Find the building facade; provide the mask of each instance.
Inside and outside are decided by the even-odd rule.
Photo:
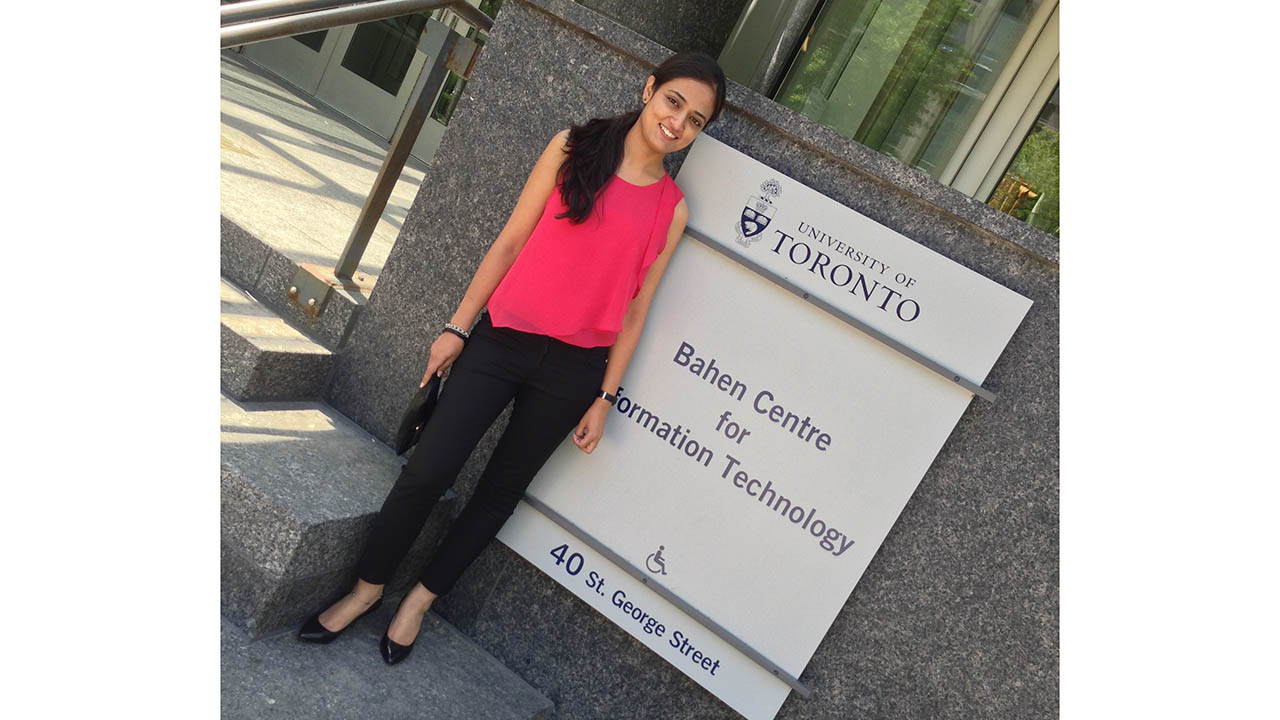
[[[718,58],[731,80],[1000,211],[1057,237],[1059,73],[1058,4],[1057,0],[775,0],[700,3],[652,1],[583,0],[582,4],[670,49],[697,49]],[[245,46],[244,55],[386,139],[391,137],[417,75],[436,60],[429,41],[433,33],[456,32],[483,42],[488,35],[446,9]],[[430,163],[466,82],[450,73],[414,149],[415,157]],[[492,17],[501,11],[502,0],[468,0]]]

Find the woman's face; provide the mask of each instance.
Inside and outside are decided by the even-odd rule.
[[[659,153],[666,154],[684,149],[695,139],[705,126],[715,107],[716,92],[711,86],[701,81],[688,78],[676,78],[660,86],[655,86],[655,77],[649,76],[642,97],[645,103],[639,122],[644,140]]]

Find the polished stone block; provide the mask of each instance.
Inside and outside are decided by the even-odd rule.
[[[315,402],[242,403],[222,398],[222,471],[221,475],[222,591],[223,613],[256,636],[302,620],[325,600],[347,589],[354,580],[354,569],[375,515],[399,473],[402,464],[393,451],[323,404]],[[438,503],[389,587],[391,591],[411,585],[446,529],[456,504],[457,494],[449,492]]]
[[[271,249],[259,281],[253,292],[259,300],[311,337],[331,349],[339,348],[350,326],[361,309],[364,299],[362,295],[337,288],[331,290],[331,296],[322,313],[318,318],[304,311],[300,305],[290,301],[288,291],[295,279],[299,267],[297,263],[283,254]]]
[[[366,301],[364,293],[339,287],[332,290],[330,298],[319,318],[307,312],[296,302],[292,301],[288,293],[299,271],[299,262],[267,244],[224,216],[221,220],[222,250],[221,273],[224,279],[233,283],[305,336],[329,349],[340,347]],[[326,258],[316,257],[308,259],[322,261]],[[312,263],[326,267],[324,262]]]
[[[609,18],[674,51],[698,50],[714,58],[719,56],[744,7],[748,5],[747,0],[718,0],[711,2],[689,2],[685,0],[657,0],[645,2],[630,0],[578,0],[579,3]]]
[[[254,401],[311,399],[319,396],[332,359],[330,351],[305,336],[242,290],[224,279],[221,284],[221,381],[224,392],[239,400]]]
[[[268,248],[249,233],[224,215],[220,217],[221,255],[221,274],[243,288],[251,288],[255,286],[265,264],[268,252]]]

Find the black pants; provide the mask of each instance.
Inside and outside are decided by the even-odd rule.
[[[447,593],[511,515],[533,477],[586,412],[601,389],[608,348],[581,348],[541,335],[493,327],[485,313],[451,370],[437,405],[411,457],[380,510],[356,572],[368,583],[385,584],[416,538],[436,502],[452,484],[477,443],[510,400],[515,399],[510,421],[479,481],[474,494],[419,577],[423,585],[437,595]]]

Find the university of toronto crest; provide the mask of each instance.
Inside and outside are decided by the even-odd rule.
[[[736,243],[744,247],[748,247],[754,242],[760,239],[760,233],[769,225],[776,209],[772,201],[781,193],[781,187],[777,180],[771,179],[761,183],[761,196],[749,196],[748,201],[742,211],[739,221],[735,227]]]

